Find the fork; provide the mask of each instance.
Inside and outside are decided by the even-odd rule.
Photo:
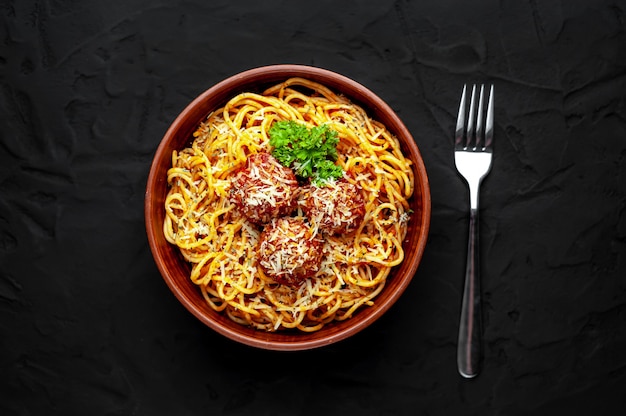
[[[458,171],[469,185],[470,205],[469,236],[463,296],[457,350],[457,364],[459,373],[466,378],[474,378],[478,373],[482,358],[481,345],[481,303],[480,290],[478,237],[479,223],[478,208],[480,183],[490,170],[492,159],[494,104],[494,88],[491,84],[485,119],[483,117],[485,111],[484,104],[485,85],[481,85],[478,100],[478,106],[476,110],[477,90],[476,85],[472,86],[469,114],[466,110],[466,96],[467,86],[464,84],[457,120],[455,138],[455,164]]]

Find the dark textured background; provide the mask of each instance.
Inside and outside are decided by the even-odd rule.
[[[5,415],[498,415],[607,414],[626,411],[626,3],[622,1],[461,0],[329,1],[1,0],[0,9],[0,414]],[[301,63],[330,69],[356,79],[388,101],[409,127],[424,157],[432,188],[432,226],[423,262],[405,295],[382,319],[352,339],[311,351],[291,353],[268,352],[238,345],[203,326],[176,301],[158,273],[147,244],[143,219],[144,188],[151,158],[169,123],[194,97],[218,81],[245,69],[276,63]],[[496,150],[493,168],[482,189],[482,234],[485,365],[478,379],[464,380],[456,372],[455,353],[467,235],[467,190],[453,167],[452,136],[462,83],[486,81],[496,85]]]

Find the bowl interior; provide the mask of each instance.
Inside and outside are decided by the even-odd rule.
[[[170,289],[178,299],[191,313],[208,326],[231,339],[255,347],[277,350],[299,350],[323,346],[346,338],[360,331],[372,323],[388,310],[404,291],[414,275],[423,253],[429,229],[431,204],[429,186],[424,164],[417,146],[409,131],[391,108],[372,92],[355,81],[333,72],[318,68],[296,65],[276,65],[252,69],[231,77],[217,84],[199,96],[185,108],[168,129],[155,153],[147,183],[145,199],[145,211],[146,229],[150,246],[159,270]],[[171,165],[172,150],[179,150],[190,144],[192,134],[200,122],[212,111],[220,107],[230,98],[241,92],[247,91],[260,92],[266,88],[294,76],[306,78],[318,82],[347,97],[353,102],[365,108],[370,117],[384,123],[400,140],[403,153],[412,160],[415,179],[415,191],[409,202],[413,211],[403,246],[405,251],[405,260],[391,271],[384,290],[374,299],[374,306],[363,308],[348,320],[329,324],[319,331],[311,333],[291,332],[265,332],[242,326],[210,308],[206,303],[197,287],[189,279],[190,268],[176,247],[168,243],[164,238],[162,228],[165,213],[163,207],[168,190],[167,171]]]

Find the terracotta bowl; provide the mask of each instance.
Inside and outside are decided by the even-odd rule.
[[[347,338],[361,331],[377,320],[397,301],[411,281],[418,267],[426,244],[430,221],[431,207],[429,184],[424,164],[417,146],[412,136],[401,120],[387,104],[370,90],[347,77],[319,68],[296,65],[277,65],[252,69],[230,77],[208,89],[189,104],[174,121],[165,134],[155,153],[148,178],[145,199],[145,223],[150,247],[157,266],[166,283],[177,298],[192,314],[209,327],[232,340],[258,348],[274,350],[302,350],[324,346]],[[211,309],[205,302],[198,287],[193,284],[189,277],[190,267],[183,259],[177,248],[165,241],[162,228],[165,213],[163,206],[168,189],[166,178],[168,169],[171,165],[171,154],[174,149],[180,150],[189,143],[192,133],[203,119],[213,110],[223,105],[229,99],[243,91],[258,91],[294,76],[306,78],[323,84],[365,108],[371,117],[383,123],[400,140],[403,152],[414,162],[415,190],[410,204],[413,211],[407,236],[403,244],[405,255],[403,263],[393,269],[382,292],[376,297],[374,306],[361,308],[351,319],[327,325],[319,331],[311,333],[279,332],[265,332],[245,327],[232,321],[227,317]]]

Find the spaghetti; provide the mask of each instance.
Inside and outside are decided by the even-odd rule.
[[[369,118],[363,109],[322,85],[302,78],[292,78],[260,93],[245,92],[237,95],[202,121],[195,132],[190,147],[172,153],[172,166],[166,176],[170,187],[164,206],[166,213],[163,228],[167,241],[177,246],[191,266],[190,278],[198,287],[210,307],[225,314],[235,322],[265,331],[292,329],[308,332],[320,330],[326,323],[348,319],[361,307],[373,305],[375,298],[383,289],[391,268],[402,262],[404,255],[402,244],[411,212],[408,201],[414,190],[412,162],[402,154],[398,140],[380,123]],[[343,227],[348,233],[323,233],[301,207],[296,206],[289,217],[302,218],[310,224],[309,234],[319,240],[322,248],[321,262],[313,275],[294,285],[281,284],[266,273],[259,263],[259,247],[265,226],[248,220],[230,200],[233,177],[245,167],[250,155],[271,152],[269,130],[273,123],[282,120],[292,120],[310,127],[326,125],[338,133],[337,164],[346,172],[341,180],[354,185],[365,207],[358,227]]]

